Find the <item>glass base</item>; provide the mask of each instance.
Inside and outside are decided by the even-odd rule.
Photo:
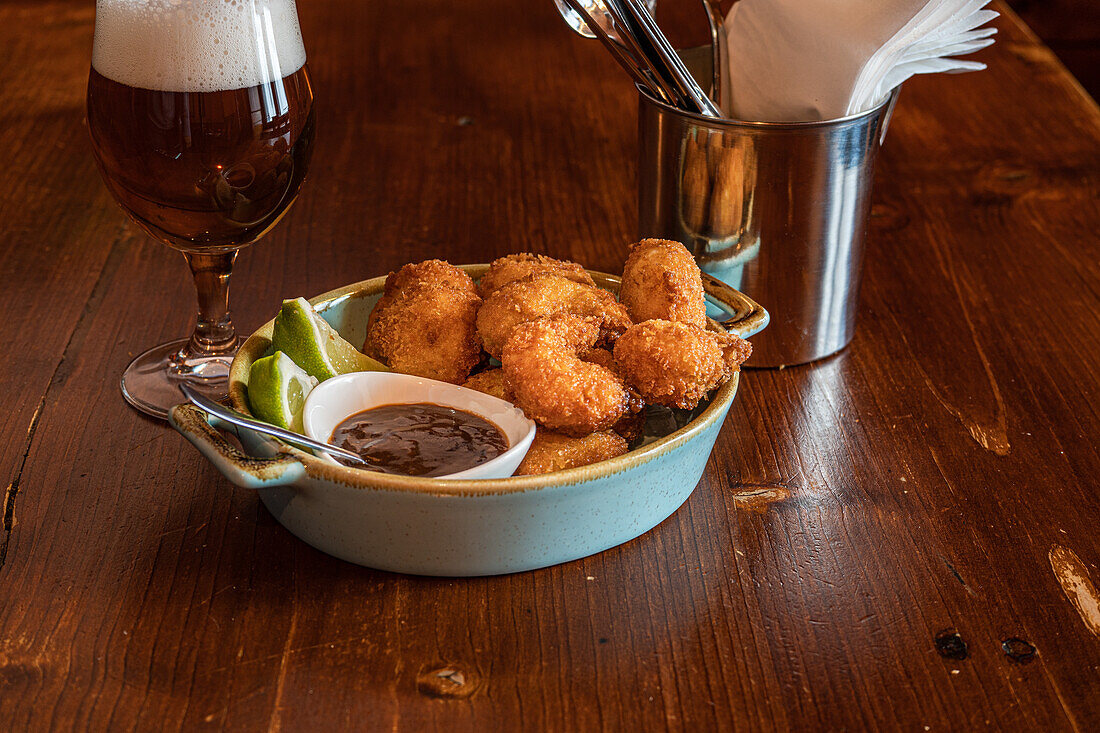
[[[121,389],[123,396],[130,405],[149,415],[165,419],[170,407],[188,401],[178,387],[184,380],[205,396],[216,401],[224,400],[228,393],[228,376],[233,354],[196,358],[191,358],[182,366],[177,363],[177,355],[188,343],[188,339],[181,339],[154,347],[135,358],[129,365],[122,376]]]

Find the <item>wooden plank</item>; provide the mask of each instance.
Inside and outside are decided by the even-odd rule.
[[[1100,6],[1090,0],[1009,0],[1009,5],[1020,15],[1022,19],[1060,59],[1095,99],[1100,94]]]
[[[173,432],[125,407],[113,383],[133,352],[184,332],[192,295],[179,256],[126,230],[89,169],[68,196],[91,203],[83,217],[57,217],[38,233],[56,248],[93,220],[123,235],[72,266],[96,270],[71,302],[26,295],[70,327],[63,339],[24,347],[53,375],[26,459],[6,561],[0,569],[0,717],[11,730],[90,728],[186,729],[451,728],[464,729],[969,729],[977,727],[1092,730],[1100,726],[1100,641],[1069,596],[1098,584],[1099,434],[1100,248],[1097,244],[1100,114],[1045,49],[1008,17],[984,74],[915,80],[906,87],[880,162],[857,338],[850,351],[812,367],[749,372],[703,481],[683,509],[646,536],[594,557],[533,573],[471,580],[422,579],[361,569],[316,553],[277,525],[251,492],[233,488]],[[516,250],[546,251],[614,272],[633,233],[634,111],[629,85],[599,47],[569,35],[549,3],[526,7],[487,1],[458,13],[448,3],[323,3],[300,7],[318,97],[319,147],[302,199],[270,237],[244,254],[235,281],[237,320],[247,331],[269,317],[283,296],[315,293],[428,256],[475,262]],[[64,5],[16,6],[3,29],[64,17],[49,43],[87,53],[91,18]],[[67,268],[34,258],[12,261],[9,280],[72,277]],[[63,54],[54,69],[72,89],[56,131],[73,124],[77,61]],[[45,156],[46,179],[60,182],[81,141],[74,132],[57,159]],[[42,219],[53,209],[29,190],[6,201],[11,210],[36,205]],[[28,89],[32,78],[3,63],[2,83]],[[941,656],[960,647],[942,632],[958,632],[967,657]],[[2,438],[18,448],[26,433],[16,425]]]
[[[92,8],[50,3],[34,7],[6,4],[0,8],[0,99],[0,191],[0,226],[5,244],[0,250],[0,339],[6,356],[0,362],[0,391],[4,396],[6,429],[0,435],[0,478],[6,485],[0,511],[0,566],[4,562],[26,455],[50,386],[60,375],[63,355],[85,310],[114,244],[124,236],[124,226],[98,179],[90,151],[83,109]]]

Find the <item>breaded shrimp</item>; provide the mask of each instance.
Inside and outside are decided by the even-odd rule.
[[[629,444],[633,443],[643,435],[647,417],[644,408],[644,403],[640,403],[642,408],[635,412],[626,412],[623,417],[612,426],[612,431],[618,434]]]
[[[396,271],[390,272],[386,279],[382,296],[373,308],[368,321],[368,333],[373,330],[374,321],[395,301],[404,293],[425,284],[451,288],[475,294],[477,293],[476,285],[464,271],[443,260],[434,259],[404,265]],[[383,358],[368,338],[365,347],[372,350],[365,352],[376,358]]]
[[[458,384],[463,383],[481,358],[481,345],[476,328],[476,314],[482,301],[473,291],[416,280],[384,296],[376,305],[370,316],[364,352],[383,360],[395,371]]]
[[[645,239],[634,244],[624,266],[620,297],[632,320],[636,323],[654,319],[689,323],[706,329],[706,308],[700,271],[692,255],[681,243],[669,240]]]
[[[690,324],[658,320],[650,320],[632,327],[617,340],[613,353],[618,370],[632,387],[636,389],[647,403],[687,409],[694,408],[712,389],[728,381],[751,352],[751,345],[734,335],[704,330]]]
[[[495,368],[470,376],[463,386],[509,402],[514,402],[514,396],[504,382],[503,369]]]
[[[612,426],[612,430],[620,435],[628,442],[632,442],[642,435],[645,423],[645,403],[638,392],[627,383],[626,387],[630,397],[630,403],[627,411],[619,421]],[[580,353],[579,358],[584,361],[602,366],[623,377],[616,365],[611,351],[601,348],[593,348]]]
[[[593,433],[579,438],[571,437],[539,427],[529,449],[514,475],[529,475],[553,472],[590,464],[616,457],[627,452],[628,448],[627,441],[615,432],[606,431]]]
[[[576,354],[592,347],[599,337],[601,328],[599,318],[564,315],[526,322],[516,327],[504,346],[501,359],[505,382],[515,395],[514,402],[528,417],[546,428],[577,437],[611,428],[627,411],[632,398],[620,376],[607,368],[580,360]]]
[[[519,324],[539,318],[566,314],[598,318],[600,331],[598,340],[611,342],[632,324],[625,309],[610,292],[593,286],[580,284],[559,275],[548,273],[539,273],[505,285],[494,292],[485,301],[477,317],[477,329],[487,352],[498,359],[513,329]]]
[[[482,297],[486,298],[501,287],[511,282],[522,279],[530,275],[543,272],[556,274],[582,284],[595,285],[592,279],[581,265],[573,262],[559,260],[548,256],[530,253],[519,253],[502,257],[492,262],[488,270],[479,281],[478,288]]]
[[[477,295],[477,287],[467,273],[445,261],[436,259],[405,265],[395,272],[391,272],[385,281],[384,295],[390,295],[396,291],[400,291],[415,285],[424,283],[451,287]]]
[[[615,370],[612,352],[608,349],[604,348],[593,348],[581,352],[577,355],[584,361],[602,366],[613,371]]]

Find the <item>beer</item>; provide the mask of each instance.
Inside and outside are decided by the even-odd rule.
[[[230,251],[253,242],[272,228],[293,202],[307,170],[314,129],[311,88],[294,3],[287,0],[241,0],[183,4],[154,0],[100,0],[97,9],[95,42],[88,88],[88,120],[96,159],[109,189],[124,209],[152,236],[181,250],[198,253]]]
[[[191,337],[153,347],[133,359],[121,378],[122,395],[137,409],[160,418],[182,399],[179,386],[186,382],[194,391],[216,400],[226,396],[230,363],[239,341],[229,314],[229,280],[238,249],[261,238],[291,206],[306,174],[314,133],[312,95],[295,0],[97,0],[95,31],[87,98],[88,121],[95,155],[107,187],[128,214],[153,237],[182,251],[194,279],[200,309]]]

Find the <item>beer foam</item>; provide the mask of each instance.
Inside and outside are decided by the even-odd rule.
[[[294,0],[97,0],[92,66],[101,75],[119,83],[143,89],[177,92],[209,92],[245,88],[278,80],[299,70],[305,63],[306,57]]]

